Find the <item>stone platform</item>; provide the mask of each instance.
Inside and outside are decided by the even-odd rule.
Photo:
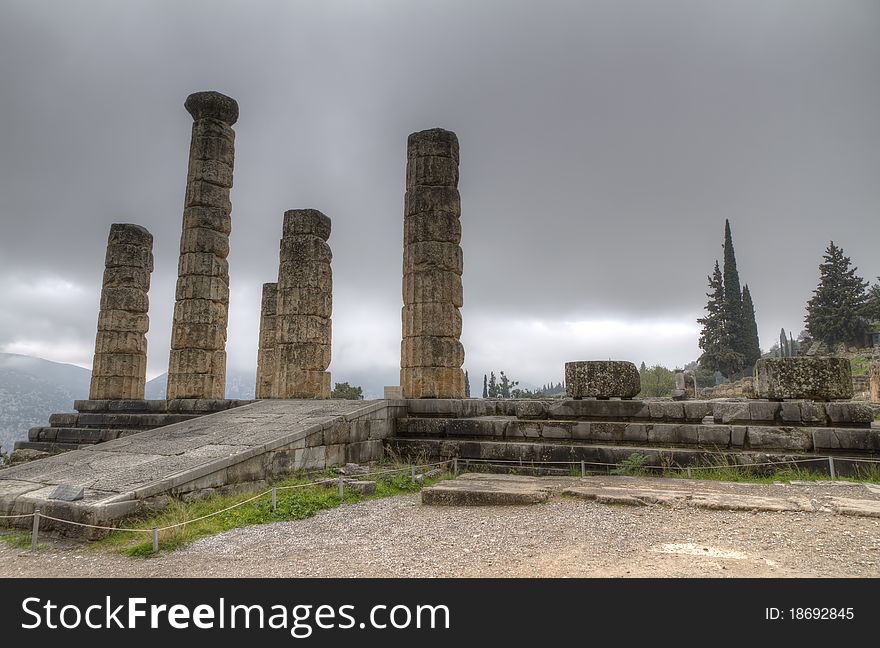
[[[590,464],[619,464],[634,453],[643,454],[649,466],[697,466],[722,461],[737,464],[816,459],[802,464],[804,469],[828,470],[827,456],[835,456],[838,474],[845,475],[853,469],[852,458],[880,458],[880,430],[872,429],[873,411],[860,403],[779,402],[759,401],[581,400],[529,401],[472,399],[408,401],[407,415],[398,421],[396,437],[390,442],[401,455],[427,456],[432,460],[455,457],[508,464],[559,462],[560,472],[569,468],[561,462],[586,462]]]
[[[232,485],[259,487],[268,479],[283,476],[295,470],[377,460],[383,456],[383,441],[394,432],[394,418],[405,409],[403,401],[269,400],[260,401],[131,435],[0,470],[0,514],[32,513],[36,507],[49,516],[92,524],[107,525],[123,518],[164,507],[170,496],[185,496]],[[47,499],[54,489],[61,484],[84,488],[84,499],[72,502]],[[46,520],[45,528],[73,534],[79,529]]]
[[[190,420],[209,414],[227,410],[254,402],[247,400],[209,399],[179,399],[170,401],[162,400],[74,400],[74,413],[59,413],[50,415],[49,426],[31,428],[28,433],[28,440],[16,442],[15,449],[30,449],[54,454],[116,439],[140,432]]]

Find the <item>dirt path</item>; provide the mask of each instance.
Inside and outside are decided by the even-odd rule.
[[[0,542],[0,577],[187,577],[208,576],[241,577],[347,577],[496,576],[591,577],[688,576],[701,577],[880,576],[880,518],[856,517],[820,512],[751,512],[698,509],[686,506],[622,506],[558,497],[534,506],[442,507],[422,506],[417,495],[372,501],[326,511],[310,519],[234,530],[199,542],[183,550],[148,559],[132,559],[66,542],[52,541],[35,556]]]

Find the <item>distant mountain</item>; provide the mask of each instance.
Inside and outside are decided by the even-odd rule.
[[[22,355],[0,353],[0,447],[4,452],[11,451],[16,440],[25,440],[30,427],[46,425],[50,414],[57,412],[72,411],[73,400],[88,398],[90,371],[74,365],[59,363]]]

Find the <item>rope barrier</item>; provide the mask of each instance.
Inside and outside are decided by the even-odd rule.
[[[107,530],[115,531],[134,532],[151,532],[151,529],[122,528],[120,527],[110,527],[90,524],[61,519],[44,514],[41,511],[40,518],[73,525],[83,527]]]
[[[31,513],[30,514],[8,515],[0,515],[0,519],[8,519],[25,518],[29,518],[35,516],[33,515],[35,514]]]

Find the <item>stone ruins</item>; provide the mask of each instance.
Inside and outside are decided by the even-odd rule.
[[[441,129],[432,129],[411,134],[408,138],[404,227],[403,293],[401,363],[401,385],[404,398],[464,398],[464,350],[460,340],[462,321],[459,309],[463,303],[462,281],[463,259],[461,247],[460,200],[458,188],[459,143],[455,133]]]
[[[148,315],[148,294],[153,266],[152,235],[141,226],[129,224],[112,224],[110,230],[106,254],[89,397],[94,400],[109,399],[140,399],[144,397],[146,379]]]
[[[633,363],[622,361],[577,361],[565,363],[565,376],[566,392],[569,397],[576,400],[587,398],[607,399],[612,398],[632,399],[641,391],[640,373]]]
[[[255,399],[274,398],[275,374],[275,353],[277,329],[276,325],[278,290],[278,283],[265,283],[262,288],[258,351],[256,376]]]
[[[694,372],[687,370],[685,371],[676,371],[674,376],[675,382],[675,388],[672,393],[673,400],[688,400],[696,398],[696,382]]]
[[[193,118],[193,122],[180,249],[179,272],[173,322],[166,399],[193,398],[223,399],[225,394],[226,362],[225,348],[228,318],[229,280],[227,260],[231,227],[231,211],[230,192],[233,182],[234,148],[235,134],[231,127],[237,120],[239,112],[237,102],[217,92],[199,92],[189,96],[184,105]]]

